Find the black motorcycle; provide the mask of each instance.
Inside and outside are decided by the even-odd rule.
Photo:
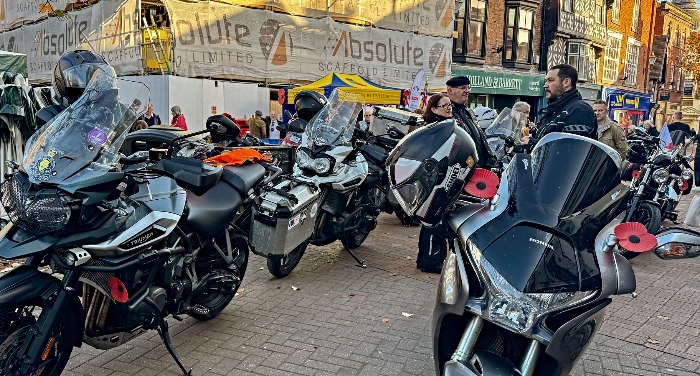
[[[634,273],[628,261],[619,253],[617,239],[613,235],[616,226],[622,222],[627,205],[626,188],[620,178],[620,157],[611,149],[587,138],[563,133],[553,133],[543,138],[530,155],[517,153],[502,175],[497,195],[487,204],[469,204],[455,211],[446,218],[451,234],[451,249],[444,263],[433,318],[433,343],[436,374],[474,376],[484,375],[541,376],[566,375],[580,358],[601,324],[611,295],[632,293],[635,289]]]
[[[678,215],[675,211],[681,196],[691,193],[693,174],[687,159],[679,152],[682,148],[682,144],[672,150],[660,147],[658,138],[643,134],[635,134],[629,140],[630,150],[628,158],[629,161],[624,169],[624,175],[630,182],[630,190],[634,192],[629,205],[625,221],[633,221],[645,224],[650,233],[658,233],[663,219],[677,220]]]
[[[170,144],[169,153],[155,152],[152,159],[145,157],[120,158],[118,152],[128,129],[138,116],[130,106],[138,99],[142,104],[149,101],[148,91],[142,84],[115,78],[113,71],[103,68],[96,71],[84,93],[78,100],[29,139],[22,166],[0,186],[0,200],[8,215],[0,234],[0,257],[9,260],[27,258],[26,263],[0,277],[0,374],[14,376],[34,374],[59,376],[74,347],[86,343],[98,349],[107,349],[120,346],[148,330],[157,329],[167,349],[185,374],[190,374],[171,346],[166,318],[186,314],[200,320],[208,320],[218,315],[235,296],[246,270],[249,250],[245,229],[250,223],[250,201],[256,189],[278,173],[278,169],[258,164],[236,167],[214,167],[192,158],[170,157],[177,138]],[[222,137],[236,138],[240,131],[234,123],[220,115],[208,118],[206,131]],[[39,270],[45,266],[62,275],[61,280]]]

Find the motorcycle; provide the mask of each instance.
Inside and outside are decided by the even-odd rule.
[[[340,240],[346,249],[359,265],[365,267],[364,262],[358,259],[352,250],[360,246],[376,226],[383,195],[380,176],[370,176],[368,162],[361,150],[364,143],[357,142],[355,122],[362,105],[335,90],[324,107],[308,123],[296,117],[287,125],[290,134],[303,133],[301,145],[297,150],[295,173],[266,196],[261,198],[260,211],[265,213],[263,220],[256,222],[253,232],[258,228],[264,231],[269,227],[281,228],[282,236],[278,230],[268,236],[278,240],[275,246],[264,246],[259,254],[268,257],[268,270],[276,277],[281,278],[286,276],[295,268],[309,244],[321,246]],[[284,214],[280,212],[281,202],[289,201],[284,196],[290,194],[305,197],[303,204],[285,205]],[[281,217],[290,219],[284,226],[272,220]],[[293,245],[301,238],[305,239],[297,246]],[[259,247],[253,247],[257,254]]]
[[[516,153],[503,173],[497,192],[486,204],[468,204],[456,210],[445,219],[450,230],[450,250],[443,266],[433,318],[433,344],[436,374],[473,376],[478,375],[566,375],[579,359],[600,326],[612,295],[629,294],[635,291],[634,273],[630,264],[619,252],[618,239],[612,236],[625,217],[626,201],[625,187],[620,178],[620,157],[614,150],[594,140],[572,134],[554,133],[543,137],[531,154]],[[627,238],[625,246],[647,238],[641,233]]]
[[[633,136],[630,142],[630,148],[629,163],[625,169],[631,181],[630,190],[634,192],[629,205],[625,221],[633,221],[643,223],[652,234],[658,233],[663,219],[677,220],[678,215],[675,211],[681,196],[691,193],[693,174],[687,159],[680,152],[682,145],[672,150],[661,148],[658,142],[658,138],[645,135]]]
[[[27,258],[26,263],[0,277],[0,375],[59,375],[64,368],[74,347],[85,343],[101,350],[120,346],[150,329],[157,330],[166,348],[185,375],[190,373],[171,345],[166,318],[186,314],[200,320],[208,320],[218,315],[234,297],[244,276],[248,261],[249,246],[245,236],[257,187],[270,180],[278,170],[259,164],[236,167],[214,167],[195,159],[180,157],[166,158],[173,153],[155,152],[154,160],[136,156],[120,158],[119,149],[130,126],[137,118],[131,103],[149,103],[149,91],[143,84],[116,78],[112,68],[98,68],[81,97],[29,139],[22,165],[0,185],[0,200],[9,217],[0,233],[0,257],[9,260]],[[236,138],[241,130],[228,119],[216,114],[207,120],[207,130],[193,134],[213,133],[221,137]],[[46,266],[63,276],[59,279],[40,270]],[[175,142],[191,135],[183,135],[170,143],[171,152]]]

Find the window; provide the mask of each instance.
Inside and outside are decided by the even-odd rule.
[[[572,12],[574,11],[574,7],[573,0],[561,0],[563,3],[563,10],[566,12]]]
[[[620,0],[614,0],[613,2],[611,14],[612,22],[619,24],[620,22]]]
[[[640,15],[640,0],[635,0],[633,10],[632,20],[632,24],[631,28],[633,32],[638,32],[639,21]]]
[[[573,43],[569,42],[567,50],[567,64],[575,68],[580,72],[581,70],[580,64],[583,59],[585,59],[585,54],[582,47],[580,43]]]
[[[674,46],[679,46],[679,30],[676,30],[675,33],[674,42]]]
[[[622,35],[621,34],[608,31],[608,42],[605,49],[605,53],[603,73],[603,80],[607,82],[615,82],[618,75],[618,70]]]
[[[686,34],[685,31],[682,35],[681,39],[680,46],[682,49],[685,47],[686,38]]]
[[[516,8],[508,8],[506,14],[506,27],[504,41],[504,61],[531,62],[532,43],[533,31],[534,11],[530,9]]]
[[[461,3],[456,15],[455,26],[458,36],[454,42],[453,51],[458,61],[461,57],[470,56],[480,58],[485,58],[485,37],[487,16],[486,12],[487,8],[487,0],[466,0]]]
[[[625,61],[626,60],[624,75],[626,78],[624,82],[625,85],[636,86],[640,44],[639,41],[632,38],[628,38]]]
[[[671,66],[670,71],[668,83],[670,89],[673,89],[674,80],[675,66]]]
[[[603,18],[604,20],[603,13],[603,9],[602,5],[596,5],[595,8],[595,22],[599,24],[603,24]]]

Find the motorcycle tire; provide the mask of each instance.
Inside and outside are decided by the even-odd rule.
[[[15,357],[16,352],[20,349],[27,338],[32,325],[36,323],[39,316],[42,302],[38,301],[28,301],[10,305],[0,310],[0,375],[9,376],[24,376],[19,367],[20,360]],[[77,334],[71,315],[62,315],[57,324],[57,331],[53,333],[54,342],[52,351],[48,351],[49,357],[40,370],[35,370],[33,374],[39,374],[49,376],[59,376],[65,368],[77,339]]]
[[[647,202],[642,202],[632,215],[631,221],[638,222],[644,224],[650,234],[656,234],[660,228],[662,219],[661,216],[661,212],[658,206],[652,204]],[[622,254],[626,259],[631,259],[639,255],[639,253],[626,251]]]
[[[222,312],[225,307],[229,304],[235,295],[241,283],[239,283],[236,287],[227,291],[223,291],[215,296],[210,297],[205,301],[201,301],[196,304],[194,309],[188,315],[200,321],[206,321],[212,319]],[[231,244],[233,251],[233,262],[236,266],[238,279],[242,282],[248,264],[249,252],[249,248],[245,239],[238,236],[231,237]],[[218,269],[224,269],[226,266],[222,259],[220,267]],[[219,244],[219,238],[223,239],[223,233],[217,236],[217,244]],[[196,306],[202,306],[205,310],[197,310]],[[216,269],[209,269],[214,273]],[[229,268],[226,272],[230,272]]]
[[[268,271],[277,278],[283,278],[289,275],[299,263],[308,245],[308,242],[304,242],[283,257],[268,257],[267,264]]]
[[[347,246],[350,250],[360,247],[367,238],[369,234],[376,226],[376,217],[372,218],[363,210],[356,212],[350,224],[352,226],[358,226],[358,228],[349,233],[343,233],[343,244]]]

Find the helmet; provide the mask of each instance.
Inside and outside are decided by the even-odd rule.
[[[471,176],[478,161],[476,146],[470,135],[453,120],[449,119],[444,121],[420,128],[404,137],[388,156],[386,163],[389,169],[391,191],[407,214],[429,224],[436,224],[441,220],[445,210],[451,207],[458,198],[465,184]]]
[[[498,115],[497,111],[488,107],[479,106],[474,109],[474,111],[477,116],[478,124],[483,129],[489,128],[488,127]]]
[[[308,122],[326,105],[328,101],[325,96],[315,91],[309,90],[303,90],[296,94],[294,100],[297,116],[301,119]]]
[[[56,98],[60,103],[67,106],[76,101],[82,94],[93,74],[98,66],[109,66],[105,60],[100,56],[86,50],[67,51],[59,60],[54,69],[52,84]]]

